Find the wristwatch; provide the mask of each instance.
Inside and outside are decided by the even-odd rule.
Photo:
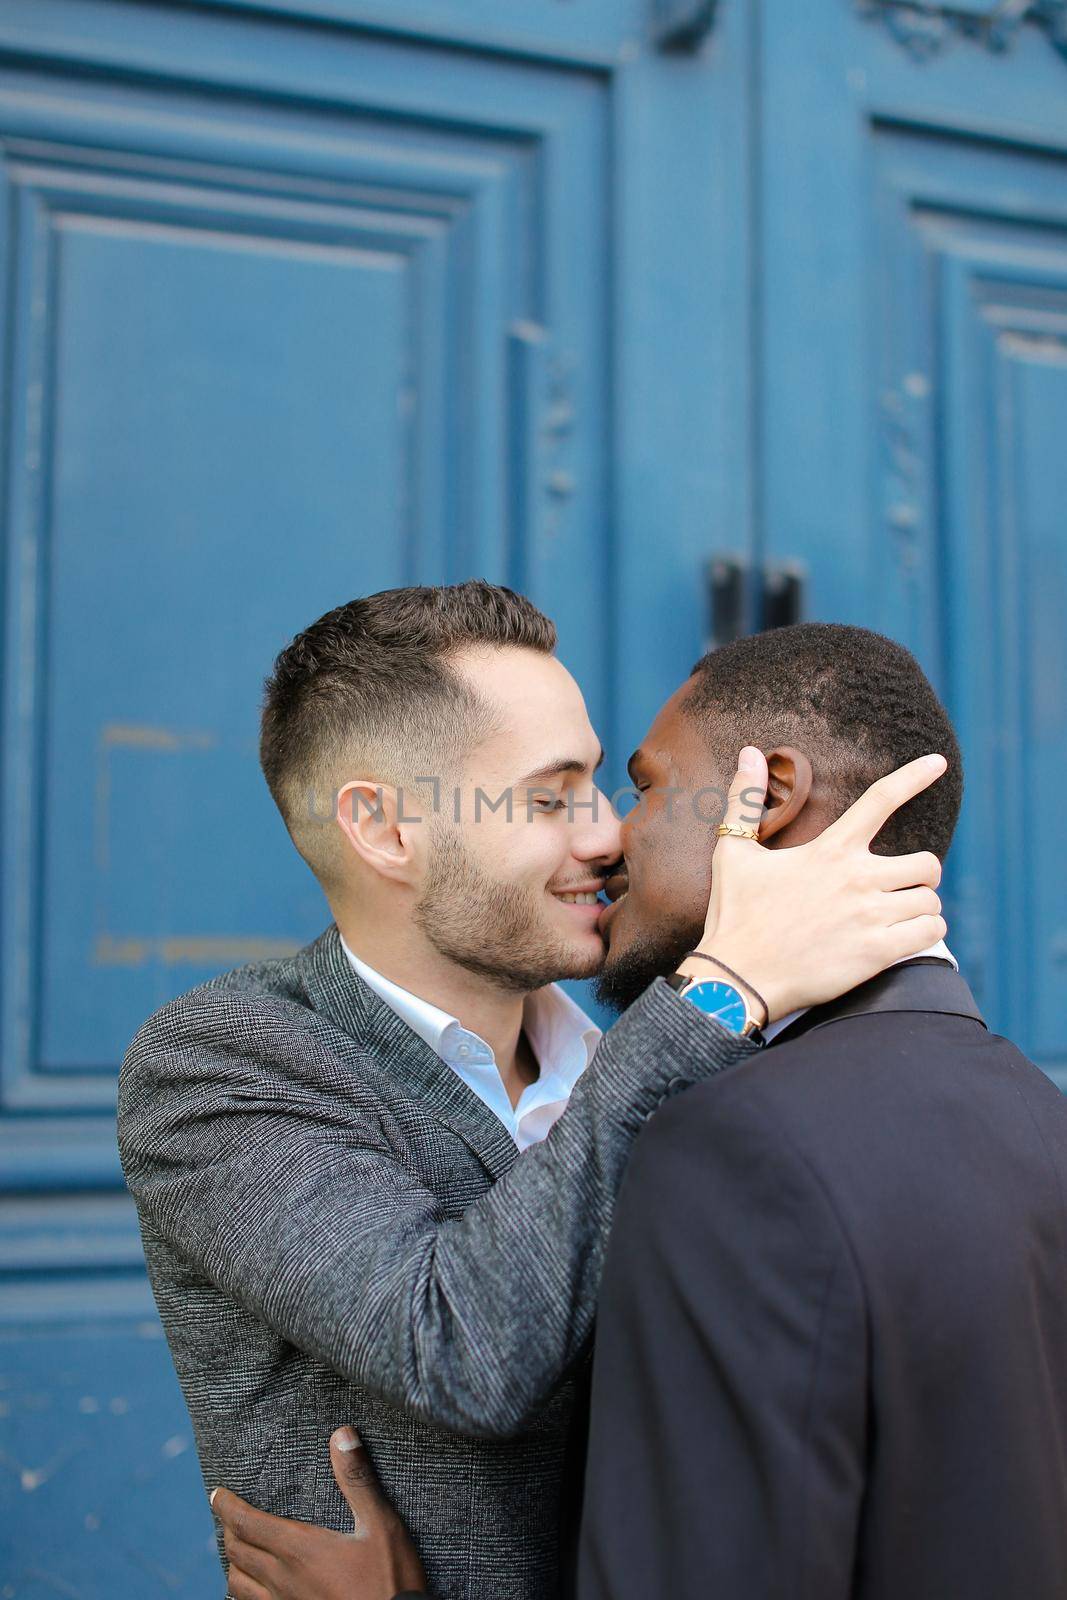
[[[765,1042],[758,1021],[742,991],[725,980],[699,978],[676,972],[666,979],[667,984],[685,1000],[735,1034],[749,1039],[761,1047]]]

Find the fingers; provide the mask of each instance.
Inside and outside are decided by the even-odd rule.
[[[376,1514],[391,1513],[392,1507],[383,1495],[369,1458],[355,1429],[349,1425],[336,1430],[330,1440],[330,1458],[335,1480],[353,1515],[356,1533],[365,1536],[368,1518]]]
[[[947,924],[941,916],[922,915],[895,924],[885,930],[886,965],[915,956],[946,937]]]
[[[228,1578],[227,1600],[273,1600],[271,1593],[258,1582],[245,1576],[238,1571],[231,1571]]]
[[[287,1547],[291,1525],[286,1520],[256,1509],[227,1489],[220,1488],[213,1491],[210,1499],[211,1509],[223,1526],[225,1536],[237,1538],[248,1545],[277,1554]]]
[[[253,1580],[273,1595],[279,1592],[283,1576],[282,1563],[274,1556],[245,1542],[228,1530],[224,1533],[224,1546],[230,1567],[230,1577],[239,1574],[244,1578]]]
[[[364,1540],[367,1553],[388,1560],[402,1590],[421,1593],[426,1589],[426,1576],[409,1533],[390,1502],[383,1494],[368,1456],[354,1428],[347,1426],[335,1431],[330,1440],[330,1456],[336,1482],[352,1513],[354,1521],[354,1538]]]
[[[890,913],[890,926],[914,918],[927,917],[940,918],[941,910],[941,901],[936,891],[928,887],[918,887],[898,890],[888,895],[888,906]],[[932,939],[928,943],[937,942]]]
[[[920,852],[914,854],[899,856],[871,856],[870,861],[875,880],[884,890],[897,890],[915,886],[925,886],[936,889],[941,884],[942,866],[940,859],[931,852]]]
[[[768,769],[766,759],[762,752],[754,746],[747,746],[740,752],[737,772],[731,785],[723,821],[757,829],[761,821],[768,783]]]
[[[947,761],[942,755],[927,755],[919,758],[878,779],[822,836],[837,835],[870,842],[896,810],[927,788],[947,770]]]

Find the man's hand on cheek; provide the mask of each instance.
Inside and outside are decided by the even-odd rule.
[[[339,1488],[353,1514],[353,1533],[340,1533],[261,1512],[224,1488],[212,1492],[212,1508],[222,1525],[229,1568],[229,1594],[233,1600],[393,1600],[404,1593],[424,1595],[426,1576],[407,1530],[382,1493],[368,1457],[352,1427],[339,1428],[330,1439],[331,1465]]]

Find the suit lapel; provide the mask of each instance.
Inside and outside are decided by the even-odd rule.
[[[768,1048],[793,1041],[816,1029],[846,1018],[880,1012],[901,1011],[949,1014],[967,1017],[986,1025],[967,983],[949,963],[935,957],[920,957],[890,968],[836,1000],[813,1008],[775,1036]]]
[[[336,923],[332,923],[319,938],[299,953],[304,980],[315,1010],[380,1060],[394,1081],[467,1144],[494,1180],[504,1175],[517,1160],[518,1150],[510,1134],[498,1118],[461,1079],[354,971],[342,948]]]

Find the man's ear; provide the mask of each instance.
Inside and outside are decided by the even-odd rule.
[[[338,791],[336,821],[343,831],[348,842],[363,863],[380,876],[395,882],[408,882],[411,878],[416,855],[413,845],[412,829],[423,821],[414,798],[407,791],[366,779],[351,781]]]
[[[811,765],[807,757],[794,747],[780,746],[767,753],[769,777],[765,813],[759,828],[759,841],[764,844],[771,838],[780,833],[797,819],[809,799],[813,784],[813,775]]]

